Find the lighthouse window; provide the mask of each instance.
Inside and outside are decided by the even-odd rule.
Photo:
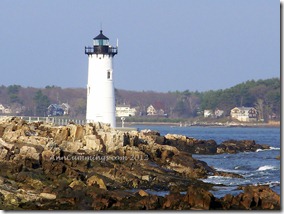
[[[108,46],[109,45],[109,41],[105,39],[97,39],[93,41],[93,45],[96,46]]]
[[[107,73],[107,79],[110,79],[110,75],[111,75],[109,70]]]

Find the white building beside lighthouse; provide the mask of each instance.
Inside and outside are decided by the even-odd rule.
[[[117,54],[118,47],[113,47],[109,45],[109,39],[104,35],[101,30],[99,35],[93,39],[93,47],[85,47],[85,52],[88,56],[88,72],[87,95],[87,101],[86,118],[87,122],[100,122],[107,123],[111,125],[111,127],[116,127],[115,108],[115,98],[113,78],[113,72],[112,61],[115,54]]]

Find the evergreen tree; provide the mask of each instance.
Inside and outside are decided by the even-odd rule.
[[[9,99],[10,103],[17,103],[22,104],[23,102],[19,97],[19,91],[21,88],[21,86],[19,85],[11,85],[7,87],[8,95],[9,95]]]
[[[45,95],[43,94],[41,90],[38,90],[35,94],[34,99],[33,97],[35,104],[35,116],[46,116],[47,109],[50,104],[50,102],[49,98]]]

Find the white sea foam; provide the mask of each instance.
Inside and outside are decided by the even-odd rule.
[[[271,187],[280,186],[280,182],[278,181],[268,181],[270,182],[261,183],[257,183],[253,184],[254,186],[261,185],[269,185],[269,187]]]
[[[218,171],[223,172],[240,173],[245,172],[243,170],[235,169],[237,168],[231,169],[217,168],[218,167],[214,168]]]
[[[246,174],[245,177],[248,178],[252,177],[256,175],[255,173],[249,173],[251,174]]]
[[[227,171],[227,169],[225,169],[216,167],[214,168],[218,171]]]
[[[238,173],[243,172],[248,172],[246,171],[250,170],[250,166],[248,165],[246,166],[242,165],[238,165],[234,167],[235,172],[240,172]]]
[[[280,148],[276,147],[271,147],[268,149],[257,149],[256,152],[260,152],[272,150],[280,150]]]
[[[265,185],[269,185],[270,187],[279,186],[280,184],[280,182],[278,181],[270,181],[266,183],[263,184]]]
[[[215,184],[234,185],[240,184],[244,182],[244,180],[239,178],[226,177],[220,176],[208,176],[209,177],[205,179],[201,179],[203,182],[207,182]]]
[[[200,179],[204,182],[207,182],[215,184],[223,184],[224,177],[220,176],[208,176],[208,178],[204,179]]]
[[[227,177],[221,176],[208,176],[208,178],[209,178],[213,179],[211,178],[218,179],[222,179]]]
[[[278,181],[271,181],[267,183],[265,184],[267,184],[271,187],[278,186],[280,186],[280,182]]]
[[[269,170],[273,170],[277,169],[273,166],[271,165],[265,165],[260,167],[256,170],[259,171],[263,171]]]

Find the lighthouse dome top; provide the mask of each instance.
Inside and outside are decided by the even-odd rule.
[[[104,35],[103,36],[102,30],[100,30],[100,34],[93,39],[96,40],[101,39],[105,40],[109,40],[109,38]]]
[[[103,36],[102,30],[100,30],[100,34],[93,39],[93,42],[94,46],[108,46],[109,44],[109,38],[104,35]]]

